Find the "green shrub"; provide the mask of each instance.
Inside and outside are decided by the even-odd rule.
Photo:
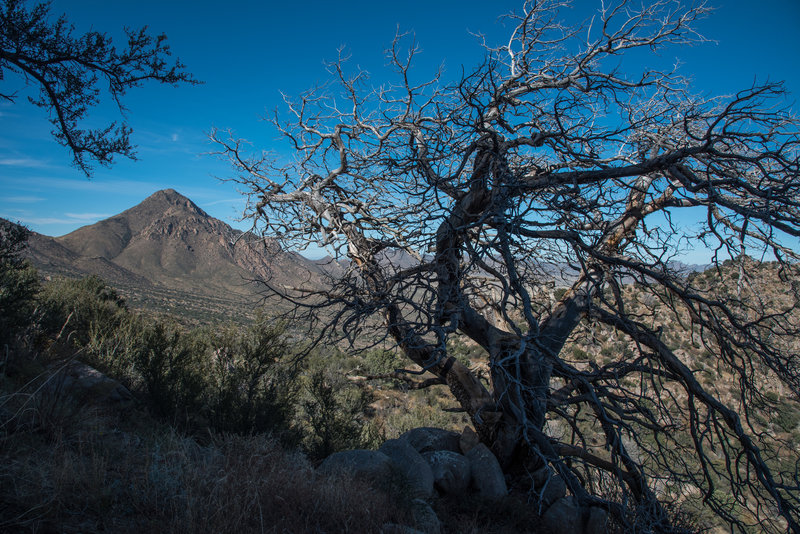
[[[185,422],[190,414],[197,414],[201,412],[202,402],[206,387],[207,370],[204,364],[203,350],[194,339],[185,335],[176,325],[168,324],[158,321],[143,326],[129,348],[131,360],[136,371],[140,377],[151,408],[157,415],[170,418],[178,422]]]
[[[405,365],[405,360],[393,351],[377,349],[373,349],[364,353],[362,364],[366,373],[372,375],[388,374]]]
[[[23,329],[31,324],[31,318],[35,305],[35,296],[39,290],[38,273],[30,264],[19,256],[25,247],[29,232],[23,227],[0,219],[0,348],[7,344],[11,344],[15,338]]]
[[[211,424],[215,429],[240,433],[268,431],[288,436],[300,385],[299,379],[300,369],[287,342],[284,326],[269,321],[264,315],[260,315],[251,327],[243,330],[231,327],[212,337],[209,358],[209,384],[206,410]]]
[[[56,279],[44,285],[39,296],[39,323],[45,334],[69,341],[71,345],[80,347],[87,344],[98,335],[108,335],[120,326],[125,317],[126,307],[124,301],[115,290],[98,277],[93,275],[78,280],[70,279]]]
[[[778,406],[775,413],[774,422],[779,428],[785,432],[792,432],[800,423],[800,408],[787,401],[781,401]]]
[[[321,459],[336,451],[359,448],[367,448],[373,445],[377,437],[372,428],[365,419],[365,415],[369,410],[370,394],[365,390],[347,383],[343,376],[335,377],[328,375],[323,369],[318,369],[309,376],[305,391],[306,396],[302,403],[302,417],[307,426],[304,441],[304,446],[309,455],[313,458]]]

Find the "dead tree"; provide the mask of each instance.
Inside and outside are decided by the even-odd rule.
[[[797,460],[751,420],[763,379],[784,385],[796,400],[800,394],[796,284],[782,303],[767,305],[741,295],[723,298],[676,268],[680,250],[707,246],[719,268],[710,275],[725,276],[722,260],[755,253],[776,262],[775,280],[795,275],[800,221],[800,185],[797,120],[784,103],[781,83],[757,84],[729,97],[704,98],[693,95],[686,80],[676,70],[621,71],[618,58],[638,49],[654,52],[702,40],[692,25],[709,11],[703,6],[685,9],[672,0],[604,6],[581,26],[564,27],[557,13],[567,2],[547,0],[525,2],[507,44],[489,47],[482,65],[453,84],[439,76],[417,83],[412,68],[416,48],[399,35],[388,52],[396,78],[374,88],[360,71],[350,75],[341,59],[330,66],[338,85],[286,99],[288,119],[276,113],[274,122],[297,155],[288,165],[266,156],[251,156],[232,134],[215,131],[212,136],[238,172],[236,180],[247,188],[254,227],[294,250],[319,243],[347,262],[348,271],[324,291],[272,288],[331,330],[356,338],[376,318],[409,359],[447,385],[511,477],[546,463],[557,471],[580,502],[603,507],[631,530],[666,531],[673,519],[661,503],[693,491],[725,522],[742,525],[762,521],[767,528],[800,532]],[[713,354],[713,365],[736,383],[737,395],[727,397],[697,380],[695,362],[663,340],[655,309],[633,311],[623,293],[634,283]],[[603,361],[576,362],[563,347],[587,325],[604,325],[634,348]],[[491,375],[488,387],[448,352],[448,340],[464,335],[484,349]],[[570,285],[556,303],[535,288],[556,276]]]

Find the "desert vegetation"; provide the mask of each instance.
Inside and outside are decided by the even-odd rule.
[[[800,531],[800,490],[797,458],[783,438],[756,424],[766,389],[799,399],[796,267],[800,234],[800,125],[781,82],[756,82],[727,97],[697,94],[677,65],[659,62],[657,57],[704,41],[696,23],[712,13],[706,3],[604,1],[582,22],[566,23],[569,1],[527,1],[505,19],[511,28],[506,41],[484,43],[484,55],[453,80],[436,71],[427,76],[415,69],[419,46],[410,35],[396,35],[379,85],[343,54],[330,66],[331,81],[286,100],[271,122],[294,157],[280,158],[227,131],[212,131],[219,153],[232,164],[232,180],[246,189],[253,230],[296,250],[321,243],[348,268],[329,288],[270,286],[313,326],[352,341],[374,331],[447,388],[509,477],[539,499],[546,484],[529,473],[552,467],[582,509],[600,508],[628,532],[681,532],[673,504],[695,502],[735,530]],[[710,265],[701,278],[687,276],[678,263],[685,249],[707,249]],[[767,300],[748,255],[771,262],[768,275],[785,296]],[[453,352],[456,346],[480,347],[482,366],[468,366]],[[555,278],[566,282],[558,296],[543,288]],[[708,352],[702,362],[689,347]]]
[[[197,532],[209,525],[222,532],[299,532],[330,531],[377,532],[388,522],[409,523],[407,507],[392,488],[365,487],[355,492],[352,480],[329,480],[314,474],[313,465],[335,451],[374,447],[418,425],[460,430],[471,421],[440,384],[416,390],[417,380],[396,371],[404,364],[399,352],[375,348],[351,354],[334,347],[308,347],[291,335],[292,327],[261,315],[247,325],[188,326],[129,309],[117,292],[98,278],[40,280],[35,269],[19,257],[25,242],[24,228],[7,226],[4,230],[2,316],[5,337],[0,398],[0,438],[3,448],[1,527],[11,532],[131,530],[152,529],[169,532]],[[634,312],[651,317],[665,331],[665,342],[698,366],[698,380],[727,400],[742,397],[735,377],[716,364],[710,350],[663,303],[655,302],[634,283],[623,287],[623,297]],[[447,532],[532,532],[538,518],[522,487],[500,504],[443,500],[435,506]],[[753,410],[752,427],[775,445],[767,450],[770,463],[790,468],[800,444],[800,406],[778,382],[764,382],[758,408]],[[590,368],[606,366],[617,353],[632,353],[636,349],[615,330],[599,323],[576,330],[567,344],[567,358],[576,366]],[[659,488],[663,498],[671,498],[673,520],[691,532],[720,525],[688,481]],[[63,370],[76,361],[88,364],[116,380],[131,393],[131,398],[111,399],[101,390],[76,392],[64,382]],[[762,298],[778,306],[790,296],[774,283],[778,266],[747,259],[747,276]],[[558,437],[577,433],[592,454],[601,454],[602,432],[591,419],[578,416],[572,429],[553,417],[548,431]],[[456,338],[449,350],[486,382],[489,370],[482,366],[483,349],[466,338]],[[714,294],[737,291],[738,263],[724,264],[726,284],[719,285],[713,272],[690,275]],[[656,396],[679,402],[680,392],[656,380],[649,385]],[[597,480],[599,493],[614,490]],[[691,445],[667,440],[671,447]],[[687,424],[676,417],[670,425]],[[724,457],[714,463],[723,470]],[[800,279],[794,272],[789,283]]]
[[[246,328],[230,325],[192,330],[164,320],[129,311],[115,290],[96,277],[40,282],[35,270],[18,256],[24,241],[24,232],[10,226],[3,228],[2,293],[3,349],[0,398],[0,440],[2,448],[0,527],[4,532],[58,532],[132,531],[197,532],[210,528],[222,532],[348,531],[375,530],[403,513],[379,491],[365,491],[353,502],[352,481],[320,481],[313,478],[312,461],[336,449],[369,446],[379,436],[368,421],[369,394],[335,373],[329,355],[312,356],[301,362],[295,356],[302,348],[288,345],[284,327],[262,316]],[[84,362],[112,377],[131,392],[131,398],[109,400],[98,390],[76,391],[62,372],[76,362]]]
[[[247,196],[251,232],[220,240],[222,226],[175,191],[159,191],[145,208],[96,225],[125,228],[103,244],[78,231],[48,245],[132,281],[152,281],[122,266],[147,263],[152,278],[170,266],[205,275],[198,287],[215,284],[216,265],[226,267],[222,289],[240,288],[242,272],[258,275],[270,310],[238,313],[239,323],[209,321],[206,309],[232,302],[158,287],[175,300],[156,312],[130,309],[121,293],[98,277],[44,279],[23,257],[27,230],[0,220],[0,342],[3,348],[0,390],[0,528],[12,531],[377,531],[428,519],[426,532],[448,532],[520,532],[570,517],[586,531],[681,533],[723,528],[738,532],[800,532],[800,369],[799,360],[800,131],[781,82],[757,82],[728,97],[697,95],[677,67],[620,60],[702,43],[695,24],[711,12],[705,4],[604,2],[586,22],[565,25],[560,14],[570,2],[535,0],[508,16],[513,31],[503,45],[488,43],[478,65],[450,81],[439,71],[421,79],[413,68],[418,45],[398,33],[387,53],[390,80],[375,86],[343,56],[329,66],[333,81],[292,98],[272,122],[294,157],[258,151],[229,131],[210,134]],[[20,0],[4,2],[0,69],[35,83],[42,93],[32,102],[51,113],[53,133],[83,172],[133,153],[127,126],[84,130],[85,112],[97,103],[102,79],[115,103],[140,82],[197,83],[179,61],[169,62],[164,37],[132,30],[121,53],[96,31],[76,39],[64,18],[50,24],[47,4],[28,10]],[[387,475],[376,484],[322,475],[313,467],[339,450],[374,447],[422,424],[465,431],[447,435],[494,463],[499,488],[490,504],[465,491],[427,503],[410,497],[411,482]],[[235,252],[242,235],[271,246],[272,261],[280,264],[280,251],[323,246],[333,254],[334,271],[308,264],[301,284],[286,263],[272,270],[252,250]],[[708,248],[711,262],[703,271],[688,273],[678,262],[684,249]],[[194,244],[222,243],[218,263],[197,261],[188,234],[203,235]],[[153,213],[171,213],[142,235]]]

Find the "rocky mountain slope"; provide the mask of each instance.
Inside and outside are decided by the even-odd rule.
[[[79,276],[96,274],[131,295],[136,293],[144,300],[174,299],[180,294],[237,302],[253,302],[261,295],[264,280],[274,285],[318,286],[325,283],[319,265],[297,254],[281,250],[276,242],[236,230],[225,223],[210,216],[189,199],[172,189],[156,192],[137,205],[115,216],[78,229],[62,237],[54,238],[34,233],[29,240],[28,254],[34,265],[47,275]]]

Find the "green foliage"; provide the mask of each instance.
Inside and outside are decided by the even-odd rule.
[[[191,413],[197,413],[201,407],[206,384],[203,353],[191,337],[186,335],[176,326],[160,322],[155,322],[144,325],[128,351],[135,370],[140,376],[145,389],[150,406],[157,414],[181,422]]]
[[[39,289],[38,272],[31,265],[26,262],[18,266],[13,266],[5,262],[0,262],[0,346],[12,343],[13,339],[24,327],[28,325],[35,306],[35,296]]]
[[[309,428],[304,441],[304,445],[311,458],[323,458],[339,450],[370,447],[375,440],[375,435],[363,417],[368,412],[371,397],[366,390],[350,385],[340,376],[330,376],[323,368],[312,372],[308,379],[305,390],[306,396],[302,403],[303,417]]]
[[[775,425],[785,432],[792,432],[800,423],[800,407],[798,407],[797,403],[793,403],[787,400],[783,400],[777,405],[774,421]]]
[[[104,337],[102,328],[95,329],[97,334],[85,348],[85,358],[93,365],[117,378],[142,396],[154,413],[188,429],[201,430],[205,428],[234,433],[272,432],[290,440],[301,368],[293,360],[293,354],[286,340],[284,326],[272,323],[262,316],[248,328],[223,327],[217,331],[202,329],[187,331],[178,325],[162,320],[147,320],[129,313],[123,322]]]
[[[261,315],[246,331],[230,327],[211,337],[210,362],[207,408],[211,424],[215,429],[243,433],[247,432],[280,431],[286,435],[291,423],[294,407],[300,386],[299,381],[300,367],[294,358],[285,336],[285,326],[273,323],[265,316]]]
[[[11,343],[19,332],[26,326],[30,324],[30,318],[35,306],[35,297],[39,289],[38,273],[29,263],[21,258],[20,254],[26,245],[28,231],[23,227],[0,219],[0,347]]]
[[[405,362],[404,358],[395,351],[377,349],[373,349],[364,353],[362,363],[365,372],[370,375],[378,375],[391,373],[404,366]]]
[[[77,280],[69,279],[56,279],[44,285],[39,297],[39,325],[45,333],[54,334],[60,338],[69,340],[74,346],[84,346],[94,337],[107,335],[120,326],[126,314],[126,307],[124,301],[115,290],[98,277],[94,275]]]
[[[80,280],[58,279],[44,284],[38,292],[31,291],[26,298],[30,304],[19,321],[22,326],[36,332],[36,346],[48,348],[43,363],[56,357],[77,357],[128,387],[154,415],[184,430],[207,436],[209,431],[243,434],[271,433],[288,444],[300,444],[312,457],[321,458],[337,450],[375,446],[378,435],[377,427],[370,419],[372,397],[368,389],[349,382],[344,376],[355,369],[366,369],[371,374],[389,373],[402,365],[399,356],[392,351],[374,350],[358,356],[348,355],[334,348],[316,350],[305,360],[298,359],[289,342],[284,325],[274,323],[262,314],[248,327],[225,326],[190,330],[170,320],[143,317],[128,310],[119,294],[95,275]],[[14,272],[25,272],[26,266],[21,264]]]

